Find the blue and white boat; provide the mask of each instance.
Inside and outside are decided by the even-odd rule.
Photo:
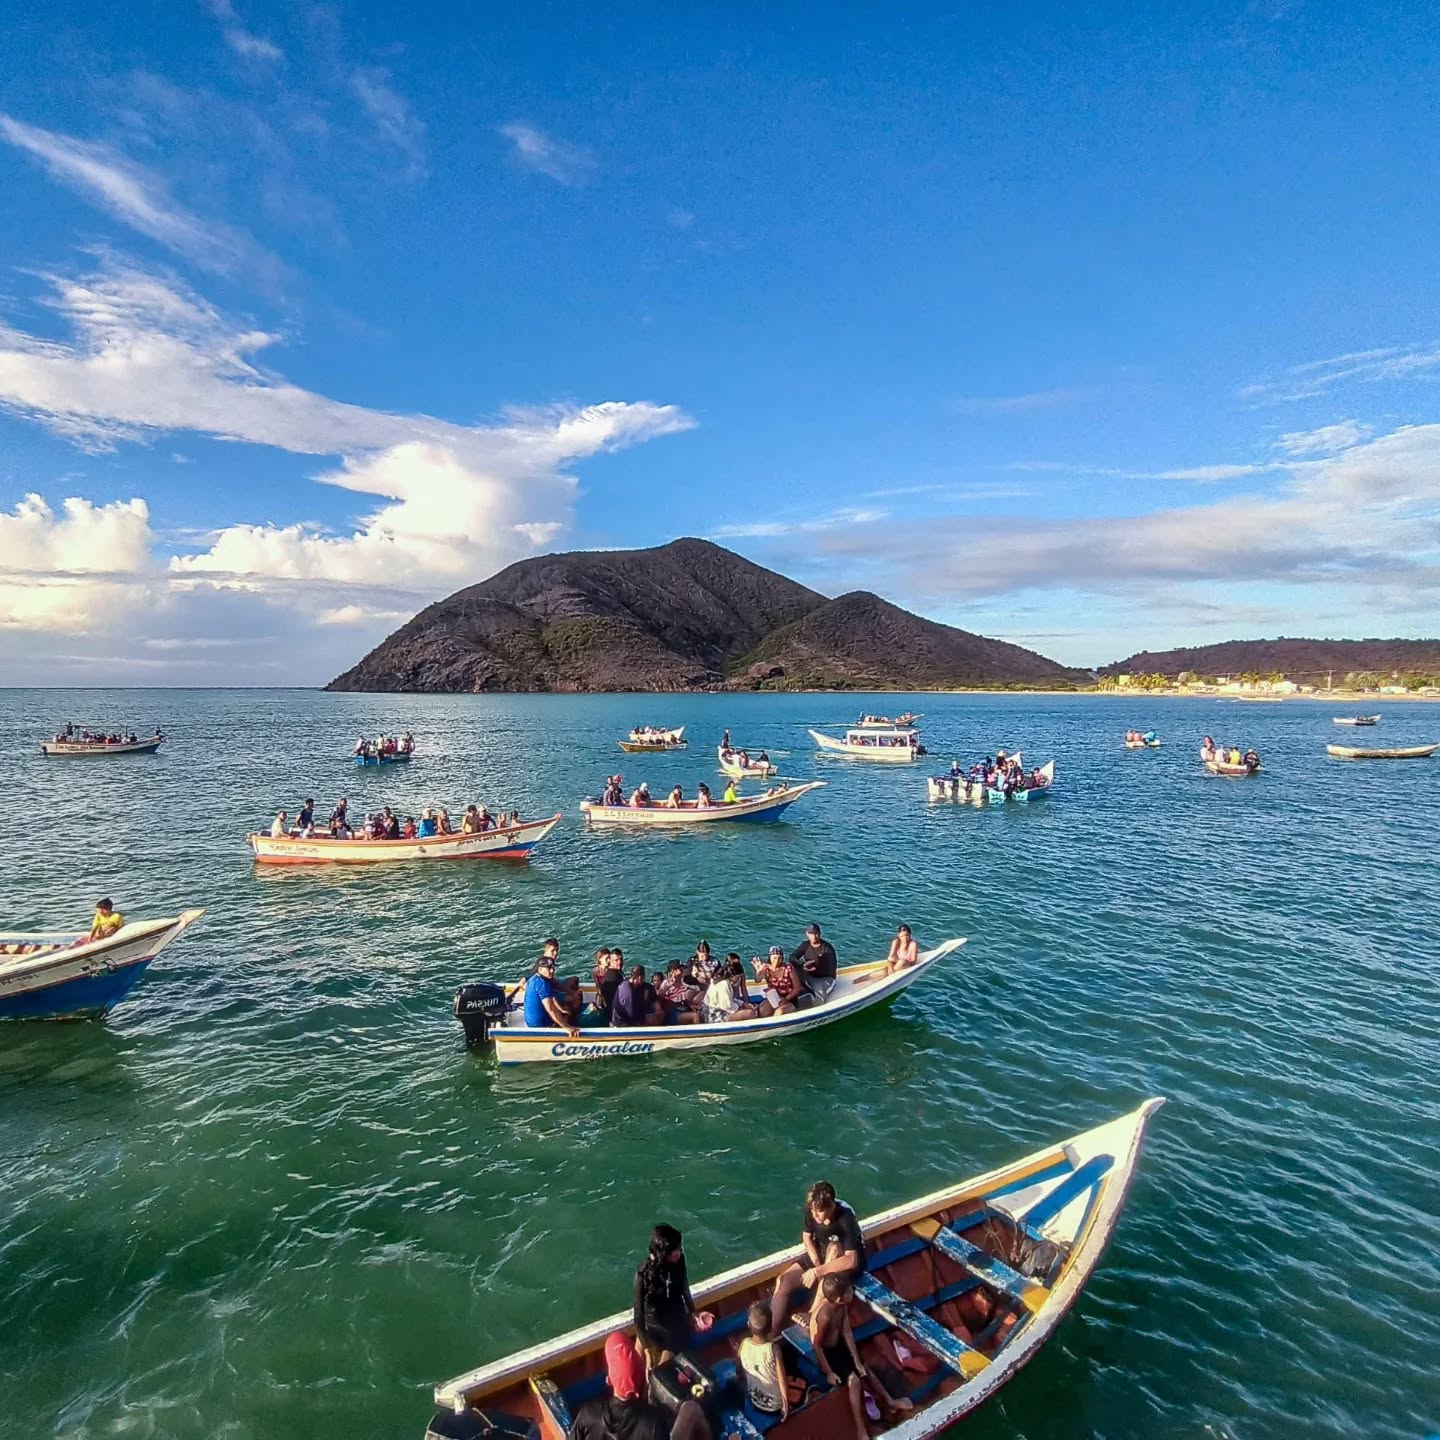
[[[151,962],[205,912],[199,908],[185,911],[178,917],[129,923],[108,938],[92,942],[86,940],[86,932],[0,933],[0,1019],[49,1019],[100,1018],[129,993],[143,975]]]

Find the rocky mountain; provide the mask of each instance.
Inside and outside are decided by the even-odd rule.
[[[832,600],[705,540],[681,539],[655,549],[566,553],[525,560],[426,608],[328,686],[331,690],[423,692],[522,691],[666,691],[712,688],[922,688],[977,685],[1075,685],[1090,678],[1022,648],[924,620],[863,591]]]
[[[1392,639],[1334,640],[1278,637],[1272,640],[1239,640],[1160,652],[1141,652],[1104,667],[1102,673],[1164,674],[1172,677],[1187,671],[1204,676],[1280,673],[1300,683],[1322,683],[1332,674],[1337,685],[1349,672],[1368,673],[1383,679],[1414,674],[1440,675],[1440,640],[1406,640]]]

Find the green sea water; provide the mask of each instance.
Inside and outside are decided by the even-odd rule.
[[[286,691],[0,692],[10,816],[0,869],[0,926],[82,926],[101,893],[133,917],[209,910],[105,1024],[0,1026],[0,1437],[418,1438],[438,1379],[623,1306],[648,1227],[661,1217],[682,1226],[696,1277],[795,1240],[804,1186],[825,1176],[863,1213],[998,1164],[1164,1094],[1126,1215],[1090,1288],[1038,1359],[962,1430],[973,1439],[1413,1437],[1440,1430],[1440,1150],[1438,762],[1360,765],[1326,760],[1331,711],[1323,705],[1019,696],[884,697],[883,708],[917,708],[938,764],[1012,747],[1059,766],[1052,799],[1026,808],[927,806],[923,767],[877,767],[815,756],[804,727],[853,719],[869,696],[365,697]],[[574,962],[605,941],[654,966],[707,938],[722,951],[796,942],[814,917],[849,961],[878,955],[900,919],[925,943],[967,934],[969,945],[889,1010],[775,1045],[633,1062],[507,1070],[462,1049],[450,998],[462,980],[515,976],[552,932]],[[242,836],[312,794],[324,812],[344,792],[355,809],[480,802],[567,818],[529,864],[272,871],[252,865]],[[713,746],[724,726],[795,774],[828,781],[778,825],[668,834],[587,833],[575,804],[615,769],[656,789],[716,777]],[[162,726],[174,738],[153,758],[46,762],[34,742],[67,721]],[[413,728],[421,753],[407,769],[355,770],[346,757],[358,733]],[[1195,756],[1203,733],[1261,749],[1267,772],[1248,783],[1208,777]],[[621,756],[614,738],[635,723],[687,724],[689,754]],[[1440,740],[1440,707],[1411,703],[1385,712],[1375,743]],[[1164,749],[1124,752],[1127,725],[1158,728]]]

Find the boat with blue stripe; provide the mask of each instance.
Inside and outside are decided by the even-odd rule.
[[[824,787],[824,781],[781,784],[757,795],[740,797],[734,801],[716,800],[702,807],[692,799],[673,806],[665,802],[653,802],[646,806],[606,805],[600,799],[588,798],[580,802],[580,809],[590,823],[600,825],[647,826],[667,827],[737,821],[761,822],[778,820],[786,809],[811,791]]]
[[[1135,1176],[1148,1123],[1164,1101],[1155,1097],[1127,1114],[991,1171],[890,1208],[861,1221],[867,1266],[856,1278],[849,1316],[866,1370],[879,1366],[902,1378],[897,1392],[915,1408],[895,1414],[875,1432],[892,1440],[926,1440],[939,1435],[995,1395],[1055,1333],[1097,1267],[1122,1214]],[[854,1432],[844,1388],[827,1389],[804,1327],[793,1325],[779,1338],[787,1371],[816,1387],[784,1418],[755,1409],[737,1372],[733,1346],[745,1335],[748,1305],[770,1299],[778,1275],[803,1255],[796,1244],[692,1285],[695,1304],[716,1317],[683,1359],[709,1397],[713,1434],[745,1440],[828,1440]],[[431,1435],[482,1433],[480,1414],[495,1422],[497,1434],[555,1440],[568,1436],[578,1407],[605,1393],[604,1342],[614,1331],[633,1335],[632,1311],[627,1309],[503,1357],[437,1386]],[[628,1277],[616,1277],[616,1290],[628,1293]]]
[[[128,995],[145,973],[151,962],[205,912],[197,907],[172,918],[128,923],[108,938],[89,942],[83,932],[0,933],[0,1019],[71,1019],[100,1018]]]

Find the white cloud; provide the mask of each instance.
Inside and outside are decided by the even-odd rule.
[[[584,148],[558,139],[527,123],[516,121],[500,126],[499,133],[513,143],[515,156],[523,165],[564,185],[574,187],[584,185],[594,178],[597,168],[593,154]]]
[[[421,179],[426,171],[426,126],[413,113],[407,100],[391,85],[388,72],[378,66],[354,70],[349,78],[352,90],[384,141],[400,154],[405,162],[409,179]]]
[[[168,599],[220,591],[243,593],[324,618],[327,625],[352,625],[412,613],[422,603],[548,545],[570,525],[577,484],[566,467],[588,456],[688,428],[692,422],[674,406],[622,402],[511,412],[490,424],[470,426],[350,405],[298,387],[259,367],[255,356],[276,342],[269,333],[231,324],[204,300],[175,283],[131,270],[110,269],[81,280],[54,278],[54,306],[75,332],[67,343],[0,328],[0,405],[83,444],[109,446],[183,432],[339,460],[312,478],[371,499],[347,534],[335,534],[310,524],[234,524],[210,535],[203,549],[171,558],[168,570],[154,564],[145,503],[98,508],[70,500],[60,521],[36,498],[7,518],[0,569],[9,623],[88,628],[102,609],[82,599],[86,576],[103,568],[107,587],[163,588]],[[28,598],[28,570],[56,572],[45,600]],[[89,545],[105,550],[105,563],[79,563]]]
[[[205,0],[206,7],[222,26],[222,35],[228,47],[238,55],[247,60],[257,60],[273,63],[284,62],[285,56],[281,48],[272,41],[249,30],[242,24],[231,0]]]
[[[845,507],[824,515],[806,519],[741,522],[716,527],[709,533],[716,538],[772,538],[790,534],[827,531],[843,526],[870,525],[887,518],[888,512],[879,509],[858,507]]]
[[[1070,387],[1003,396],[961,396],[952,403],[952,408],[966,415],[983,416],[1030,413],[1040,411],[1066,408],[1092,399],[1096,392],[1089,387]]]
[[[55,179],[77,191],[133,229],[207,269],[223,274],[259,260],[260,254],[248,238],[226,226],[213,222],[203,222],[174,203],[160,179],[103,144],[82,141],[22,123],[0,112],[0,137],[40,160]]]
[[[1308,431],[1288,432],[1279,437],[1277,447],[1289,456],[1302,457],[1332,454],[1358,444],[1371,434],[1371,429],[1351,419]]]
[[[1240,397],[1255,404],[1295,401],[1316,397],[1344,384],[1393,382],[1416,379],[1440,379],[1440,347],[1390,347],[1350,353],[1291,367],[1275,375],[1242,387]]]

